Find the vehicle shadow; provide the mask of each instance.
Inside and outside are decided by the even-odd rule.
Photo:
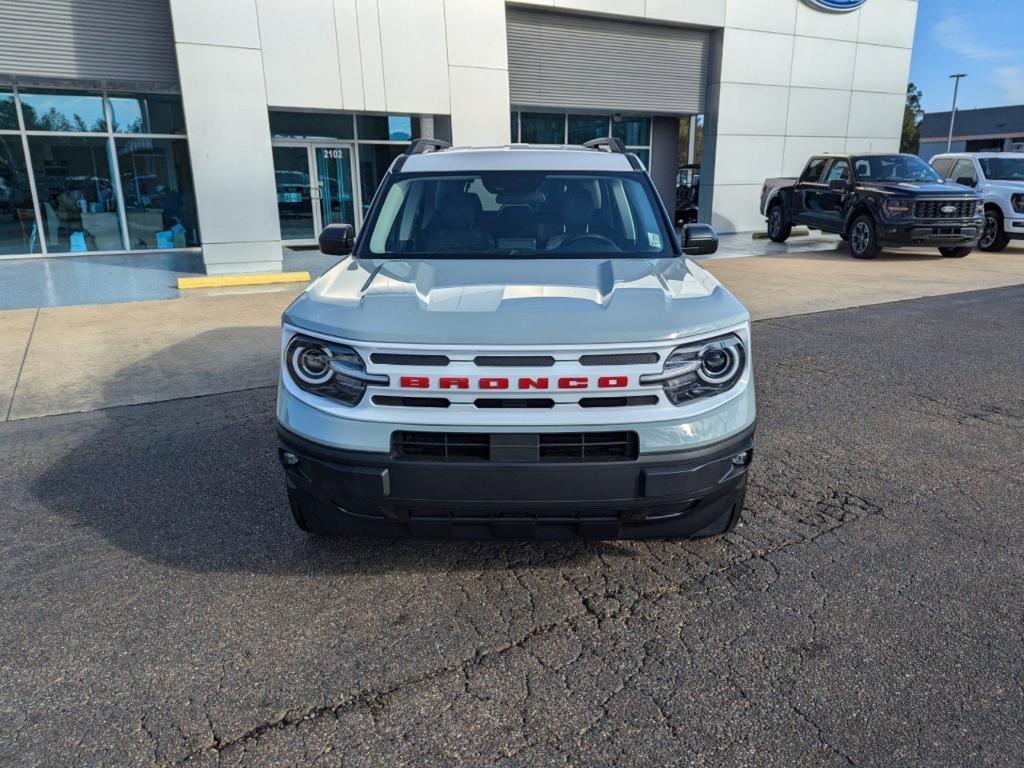
[[[316,573],[358,574],[395,571],[442,572],[506,568],[524,564],[560,566],[597,557],[634,557],[637,549],[614,543],[550,542],[445,542],[414,540],[320,539],[303,534],[293,523],[284,489],[284,475],[278,463],[274,427],[275,387],[259,386],[252,389],[33,420],[22,437],[51,458],[30,484],[28,503],[42,508],[45,514],[66,518],[70,526],[58,526],[72,536],[79,527],[94,531],[116,547],[157,565],[199,572]],[[203,333],[163,350],[110,378],[109,389],[120,393],[125,380],[144,371],[162,371],[184,360],[202,366],[204,349],[217,348],[252,349],[252,357],[273,361],[277,355],[267,353],[265,328],[238,327]],[[267,382],[270,371],[258,378]]]

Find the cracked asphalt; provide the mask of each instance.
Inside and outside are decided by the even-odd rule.
[[[1024,286],[755,323],[754,334],[759,406],[758,448],[742,527],[718,540],[619,543],[457,543],[312,540],[292,527],[274,451],[272,389],[5,423],[0,433],[0,766],[270,766],[1007,766],[1024,764],[1024,451]]]

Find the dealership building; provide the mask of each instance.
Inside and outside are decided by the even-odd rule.
[[[700,217],[724,232],[759,230],[758,195],[764,177],[797,174],[810,154],[825,151],[897,151],[918,0],[222,0],[5,0],[0,7],[0,258],[177,250],[201,252],[208,274],[280,270],[284,247],[312,244],[321,228],[336,221],[359,225],[383,173],[414,137],[437,137],[462,145],[578,143],[609,134],[620,138],[645,162],[669,207],[674,202],[677,168],[688,161],[701,164]]]

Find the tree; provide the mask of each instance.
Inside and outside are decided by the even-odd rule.
[[[907,87],[906,99],[901,138],[900,151],[903,152],[916,154],[919,148],[920,132],[920,126],[925,112],[921,104],[922,98],[922,91],[911,81]]]

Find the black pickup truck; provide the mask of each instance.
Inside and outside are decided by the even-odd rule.
[[[983,231],[984,217],[983,203],[974,190],[945,180],[920,158],[905,154],[823,154],[811,157],[799,178],[775,178],[766,180],[761,191],[761,212],[767,217],[769,238],[776,242],[785,242],[795,224],[837,234],[848,242],[854,257],[865,259],[875,258],[883,247],[934,246],[946,257],[964,257],[971,251]]]

